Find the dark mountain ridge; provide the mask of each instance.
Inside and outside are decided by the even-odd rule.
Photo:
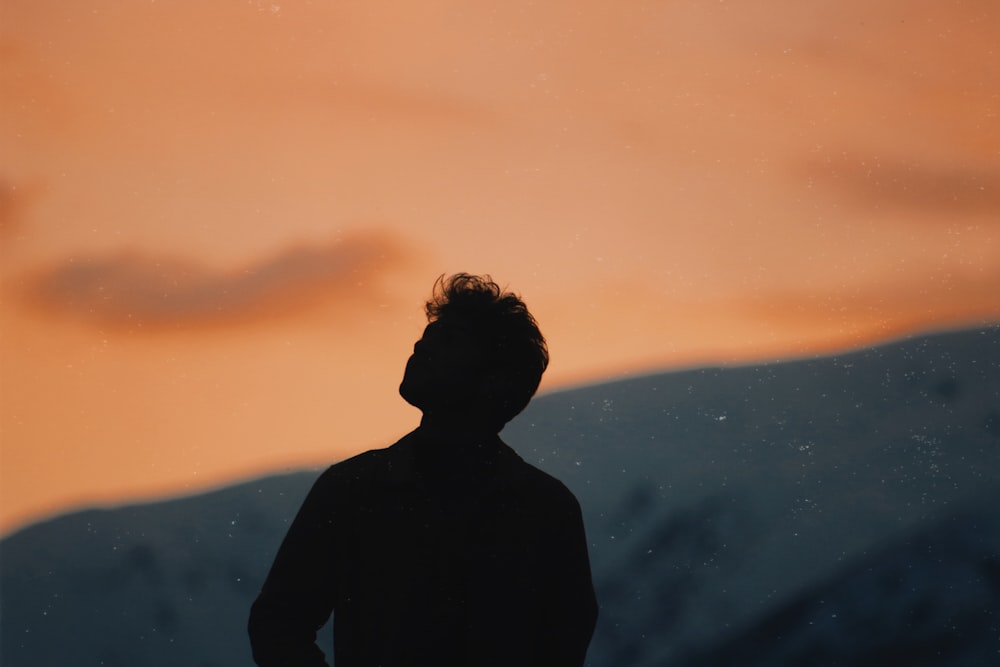
[[[658,665],[986,664],[997,656],[1000,549],[1000,326],[914,338],[845,355],[755,366],[701,369],[637,377],[540,396],[502,435],[526,459],[565,481],[582,501],[602,614],[588,661],[594,666]],[[0,663],[10,667],[62,664],[151,666],[251,664],[244,629],[246,613],[291,517],[318,470],[256,480],[199,496],[113,509],[83,511],[31,526],[0,540]]]

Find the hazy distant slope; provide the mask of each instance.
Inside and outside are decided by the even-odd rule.
[[[585,512],[602,612],[590,659],[592,665],[738,664],[750,646],[766,665],[800,664],[803,654],[815,665],[837,645],[841,663],[861,663],[920,639],[939,637],[938,649],[919,652],[926,665],[994,657],[1000,646],[993,609],[998,608],[998,551],[997,536],[1000,468],[1000,328],[925,337],[839,357],[739,368],[698,370],[637,378],[542,396],[503,435],[523,456],[566,481],[579,497]],[[28,528],[0,542],[0,662],[9,667],[60,665],[250,665],[243,627],[247,610],[282,535],[315,472],[253,482],[203,496],[117,510],[83,512]],[[893,637],[888,648],[865,637]],[[869,634],[843,630],[861,622]]]
[[[997,489],[1000,470],[1000,330],[996,328],[927,337],[843,356],[754,367],[707,369],[638,378],[548,396],[505,433],[512,442],[530,443],[522,452],[565,480],[579,494],[587,519],[603,611],[598,634],[590,654],[594,665],[657,665],[724,637],[796,598],[800,591],[894,540],[903,540],[926,523],[982,502]]]
[[[246,612],[259,587],[288,519],[293,516],[315,474],[301,473],[265,479],[200,496],[112,510],[84,511],[32,526],[3,541],[0,556],[2,615],[0,619],[0,665],[101,665],[129,667],[187,665],[209,667],[252,664],[245,639]]]
[[[999,492],[986,503],[930,525],[841,570],[835,576],[797,594],[796,599],[751,625],[729,640],[703,647],[700,653],[680,661],[692,667],[796,665],[947,665],[951,667],[978,667],[996,663],[1000,650],[1000,513],[996,508],[1000,501]]]

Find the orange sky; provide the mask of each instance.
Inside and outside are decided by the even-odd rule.
[[[779,358],[841,349],[910,332],[1000,320],[1000,10],[993,0],[964,1],[588,2],[458,2],[191,0],[4,0],[0,8],[0,532],[74,506],[190,492],[289,466],[315,465],[394,440],[419,417],[394,393],[410,346],[422,329],[421,301],[440,272],[488,272],[523,294],[548,336],[554,360],[542,389],[683,365]]]

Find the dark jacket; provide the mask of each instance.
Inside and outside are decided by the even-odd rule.
[[[315,484],[291,526],[251,612],[249,630],[255,662],[262,667],[302,667],[327,664],[315,643],[316,631],[334,614],[334,654],[336,667],[516,667],[582,666],[597,615],[581,512],[574,496],[561,482],[526,463],[499,439],[449,451],[414,432],[387,449],[370,451],[328,468]]]

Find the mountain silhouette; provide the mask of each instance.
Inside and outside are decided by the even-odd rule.
[[[989,664],[1000,648],[994,615],[1000,598],[1000,326],[913,338],[844,355],[742,367],[708,368],[634,377],[539,396],[502,434],[521,456],[564,481],[578,497],[584,512],[602,614],[587,662],[596,666],[869,664],[948,665]],[[246,614],[291,518],[319,470],[254,480],[203,495],[119,508],[81,511],[30,526],[0,540],[0,662],[7,667],[41,667],[55,664],[224,667],[251,664],[245,632]]]

